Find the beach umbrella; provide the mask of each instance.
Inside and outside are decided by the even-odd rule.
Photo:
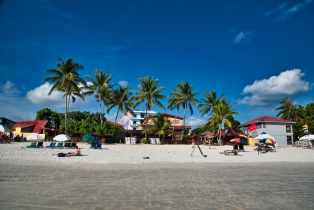
[[[60,134],[56,136],[53,138],[53,140],[61,142],[66,141],[71,139],[72,138],[67,135],[63,134]]]
[[[312,134],[308,134],[310,135],[306,135],[300,138],[299,140],[314,140],[314,135]]]
[[[28,136],[27,135],[27,140],[36,140],[36,141],[40,140],[44,140],[44,138],[40,135],[36,134],[32,134]]]
[[[209,134],[207,134],[203,137],[208,138],[214,138],[216,136]]]
[[[241,138],[236,138],[229,141],[233,143],[243,144],[247,144],[247,141]]]
[[[259,143],[268,144],[270,144],[274,146],[276,143],[274,140],[270,139],[263,139],[259,141]]]
[[[269,139],[275,140],[276,139],[272,136],[264,132],[262,132],[262,133],[254,138],[254,139],[258,140]]]
[[[0,125],[0,132],[6,133],[7,132],[12,132],[12,130],[1,124]]]
[[[86,141],[94,142],[98,141],[96,137],[95,137],[91,134],[85,134],[82,139],[82,142],[88,142]]]

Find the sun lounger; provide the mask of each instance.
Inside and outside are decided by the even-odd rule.
[[[66,142],[63,147],[67,148],[71,147],[71,143],[67,142]]]
[[[63,143],[61,142],[59,142],[56,147],[56,148],[60,148],[58,149],[63,148]]]
[[[101,142],[98,142],[96,143],[97,149],[102,149],[102,143]]]
[[[97,143],[96,142],[92,142],[90,148],[98,149],[97,148]]]
[[[155,142],[156,144],[160,144],[160,139],[159,138],[155,138]]]
[[[35,148],[43,148],[43,142],[37,142],[37,146],[36,144]]]
[[[46,146],[46,148],[55,148],[56,144],[56,142],[50,142],[50,145]]]
[[[31,145],[25,147],[28,148],[35,148],[36,146],[36,142],[31,142]]]
[[[237,156],[238,154],[238,150],[225,150],[224,153],[224,155],[233,155]]]
[[[72,142],[70,146],[71,148],[75,148],[77,144],[76,142]]]
[[[155,144],[156,143],[155,138],[150,138],[150,144]]]

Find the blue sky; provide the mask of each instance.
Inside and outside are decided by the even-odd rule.
[[[178,82],[187,82],[194,85],[194,91],[202,91],[196,98],[201,99],[204,93],[214,89],[218,95],[224,93],[228,101],[234,102],[234,107],[240,114],[235,118],[242,123],[264,115],[276,117],[279,101],[286,97],[293,99],[295,104],[305,105],[314,101],[313,87],[314,82],[314,4],[312,0],[266,0],[244,1],[224,0],[220,1],[162,0],[107,1],[97,0],[90,1],[82,0],[1,0],[0,5],[0,116],[14,120],[27,120],[34,119],[37,111],[47,107],[55,111],[64,112],[64,101],[60,92],[47,96],[52,84],[41,82],[50,75],[45,71],[57,67],[58,57],[64,59],[71,58],[85,68],[79,75],[93,75],[95,68],[113,73],[113,82],[127,85],[136,90],[138,86],[138,79],[148,74],[154,78],[158,78],[161,86],[165,87],[163,94],[168,96]],[[93,97],[89,97],[84,101],[78,101],[70,105],[70,110],[98,112],[98,105]],[[187,113],[187,124],[194,128],[208,120],[208,115],[200,119],[200,114],[195,107],[194,114]],[[116,109],[105,116],[113,121]],[[158,112],[164,112],[159,107],[153,107]],[[183,117],[183,108],[177,113]],[[175,111],[166,110],[166,113],[175,114]],[[137,109],[145,109],[144,104]]]

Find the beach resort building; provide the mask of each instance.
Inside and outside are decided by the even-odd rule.
[[[296,122],[267,116],[262,116],[264,117],[257,118],[239,125],[239,129],[240,129],[247,135],[251,134],[248,130],[249,126],[253,124],[255,124],[256,128],[256,132],[255,135],[258,135],[264,132],[274,137],[276,142],[281,146],[285,146],[292,145],[293,139],[293,130],[292,125]]]
[[[125,130],[141,130],[140,127],[140,126],[143,122],[143,121],[146,117],[146,110],[134,110],[133,113],[135,114],[131,114],[129,111],[127,114],[124,118],[124,126]],[[148,117],[149,116],[157,114],[156,113],[156,111],[152,111],[151,110],[147,111],[147,113]]]
[[[172,123],[172,126],[169,127],[169,130],[173,130],[175,134],[174,137],[175,140],[182,140],[184,135],[189,134],[190,134],[191,130],[191,126],[184,126],[183,123],[183,118],[181,117],[165,113],[164,114],[160,114],[166,119],[171,121],[170,122]],[[146,119],[147,121],[148,119],[148,124],[151,123],[152,119],[157,117],[157,114],[153,114],[155,115],[151,115],[144,119],[142,123],[140,124],[139,129],[140,130],[145,130]]]

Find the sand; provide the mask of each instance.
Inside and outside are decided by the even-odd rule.
[[[79,148],[81,148],[81,153],[85,156],[63,157],[57,157],[55,154],[62,152],[72,152],[76,149],[62,149],[40,148],[26,148],[26,146],[31,144],[26,142],[20,143],[13,142],[13,143],[0,145],[0,159],[5,160],[20,160],[40,162],[77,163],[116,164],[139,164],[162,163],[199,163],[222,162],[309,162],[314,163],[314,150],[301,148],[289,147],[280,148],[275,152],[261,153],[259,154],[255,151],[253,151],[253,147],[247,146],[245,148],[245,152],[240,152],[238,156],[230,155],[229,157],[219,153],[225,150],[231,150],[233,146],[212,146],[210,150],[208,146],[200,145],[204,155],[208,157],[203,157],[198,149],[196,148],[191,158],[192,149],[191,145],[148,145],[142,144],[136,145],[114,144],[102,145],[102,149],[91,149],[87,143],[78,143]],[[148,157],[150,159],[144,159],[144,157]]]
[[[227,156],[218,153],[231,148],[231,146],[213,147],[209,149],[205,146],[200,146],[207,157],[203,157],[197,149],[192,157],[190,156],[192,149],[190,145],[103,145],[103,149],[90,149],[87,144],[78,144],[85,156],[77,157],[58,157],[52,154],[75,151],[75,149],[26,148],[30,143],[13,143],[0,145],[0,209],[30,209],[34,210],[51,209],[157,209],[301,209],[314,209],[313,197],[314,181],[314,150],[288,147],[281,148],[277,151],[259,155],[250,147],[245,147],[246,152],[241,152],[239,156]]]

